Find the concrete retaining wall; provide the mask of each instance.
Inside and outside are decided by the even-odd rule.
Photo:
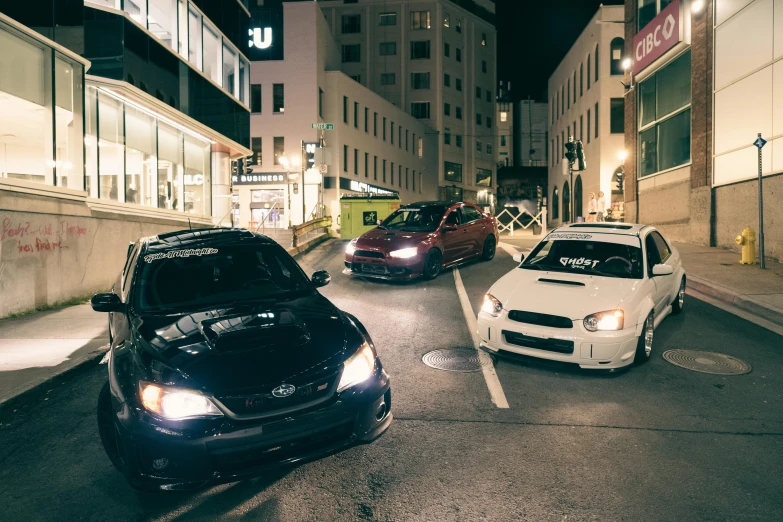
[[[166,216],[166,211],[157,211],[157,216],[150,210],[138,209],[148,215],[124,214],[129,208],[107,206],[101,202],[89,202],[82,192],[59,190],[56,194],[51,188],[32,189],[28,192],[0,188],[0,318],[9,315],[108,290],[121,270],[126,257],[128,245],[139,237],[188,228],[187,220],[175,215]],[[209,222],[202,219],[193,223],[194,228],[208,226]]]

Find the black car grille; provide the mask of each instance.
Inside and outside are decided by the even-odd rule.
[[[566,317],[517,310],[513,310],[508,313],[509,319],[517,322],[555,328],[573,328],[573,321]]]
[[[341,442],[348,442],[353,434],[354,421],[352,420],[327,429],[307,434],[301,437],[283,441],[243,447],[210,451],[216,469],[222,473],[236,473],[306,455],[316,453],[320,450],[327,450],[333,447],[339,446]]]
[[[547,339],[529,336],[514,332],[503,330],[502,333],[507,343],[523,347],[548,351],[566,354],[572,354],[574,351],[574,345],[573,341],[557,339]]]
[[[313,380],[309,383],[298,386],[292,395],[285,397],[275,397],[272,393],[273,387],[269,387],[260,393],[217,397],[221,404],[239,418],[254,418],[270,416],[294,410],[304,409],[324,401],[333,395],[338,382],[340,371]]]
[[[385,255],[381,252],[370,251],[362,250],[356,250],[354,253],[354,257],[359,257],[374,258],[385,259]]]

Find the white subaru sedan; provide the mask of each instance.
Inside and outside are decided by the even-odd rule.
[[[679,253],[654,227],[636,224],[576,223],[555,229],[540,241],[525,259],[520,253],[514,256],[519,265],[496,282],[485,296],[478,318],[478,332],[482,347],[492,352],[506,351],[536,357],[578,364],[583,369],[614,369],[649,360],[653,347],[654,330],[668,314],[682,312],[686,280]]]

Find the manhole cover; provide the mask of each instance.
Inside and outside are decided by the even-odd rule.
[[[676,350],[669,350],[663,353],[663,358],[669,362],[680,367],[691,370],[704,373],[722,375],[739,375],[749,373],[752,369],[750,365],[743,361],[728,355],[713,352],[686,350],[674,349]]]
[[[481,370],[481,361],[477,350],[468,348],[449,348],[431,351],[423,355],[422,360],[426,365],[436,369],[457,372],[476,372]],[[488,365],[493,365],[493,359],[488,355]]]

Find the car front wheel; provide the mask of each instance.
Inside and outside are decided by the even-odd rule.
[[[636,364],[644,364],[649,360],[652,352],[654,333],[654,320],[653,313],[650,312],[645,321],[641,334],[638,339],[637,347],[634,362]]]
[[[114,466],[121,471],[125,471],[125,461],[123,457],[122,445],[118,434],[111,402],[110,386],[108,380],[102,388],[99,395],[97,413],[98,427],[101,440],[105,451]]]
[[[442,269],[442,254],[437,248],[433,248],[428,252],[424,262],[423,277],[429,280],[436,278]]]
[[[686,287],[686,281],[685,277],[683,277],[680,284],[677,295],[672,305],[672,314],[678,314],[682,312],[684,303],[684,299]]]
[[[495,255],[496,251],[496,239],[492,234],[486,237],[483,248],[482,257],[483,260],[488,261],[493,259]]]

